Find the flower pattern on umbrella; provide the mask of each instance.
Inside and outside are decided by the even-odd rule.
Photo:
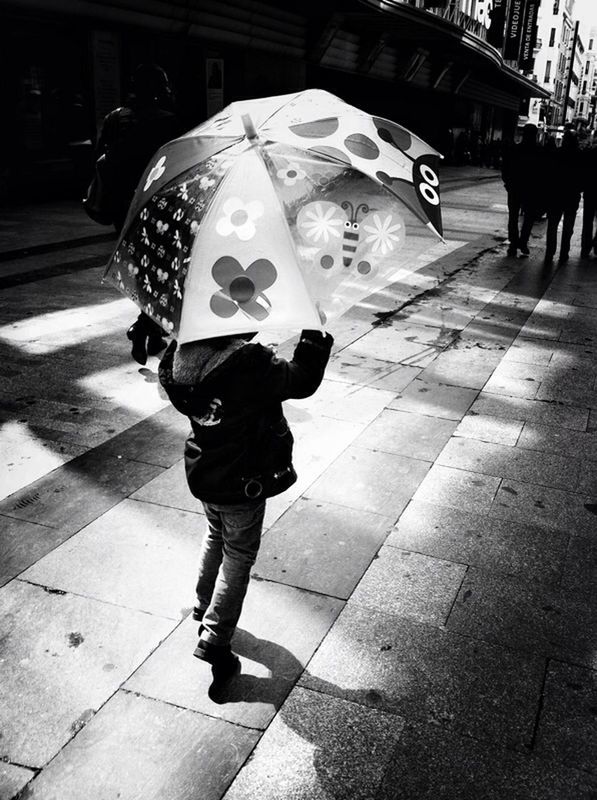
[[[221,289],[214,293],[210,301],[210,307],[213,313],[222,318],[228,318],[233,316],[240,310],[253,319],[261,321],[269,315],[271,304],[265,293],[275,282],[277,278],[277,271],[274,265],[267,259],[259,259],[251,263],[245,270],[235,258],[229,256],[225,256],[218,259],[212,267],[212,276]]]
[[[191,251],[201,220],[222,177],[223,171],[219,162],[210,160],[189,171],[151,197],[132,222],[117,249],[108,275],[116,281],[120,289],[141,306],[143,310],[167,332],[175,330],[179,324],[185,283]],[[156,171],[164,165],[157,162]],[[122,263],[126,269],[119,268]]]

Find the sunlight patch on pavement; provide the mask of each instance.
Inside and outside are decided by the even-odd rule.
[[[146,415],[152,414],[167,406],[169,401],[165,396],[161,396],[159,391],[157,374],[149,366],[141,370],[133,361],[122,364],[89,374],[77,380],[79,386],[93,395],[100,397],[114,406],[119,406]],[[157,369],[157,359],[155,365]]]
[[[41,439],[26,427],[16,422],[9,422],[0,427],[0,462],[2,466],[0,470],[0,499],[3,499],[66,463],[87,450],[87,448],[66,443]]]
[[[43,314],[0,326],[0,340],[17,346],[23,351],[30,354],[51,353],[120,331],[124,334],[124,330],[129,326],[135,315],[135,308],[129,300],[124,298],[112,302],[80,306],[49,312]]]

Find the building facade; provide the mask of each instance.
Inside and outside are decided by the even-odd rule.
[[[0,127],[0,198],[66,195],[77,196],[89,175],[98,123],[109,110],[125,102],[130,91],[130,76],[136,64],[152,60],[165,68],[174,84],[179,115],[190,128],[235,99],[287,93],[310,87],[326,89],[355,105],[405,125],[453,160],[458,137],[485,143],[514,136],[521,103],[548,94],[504,57],[505,19],[500,27],[493,12],[488,26],[489,3],[478,0],[307,0],[280,4],[274,0],[244,0],[234,3],[217,0],[172,0],[168,4],[157,0],[85,0],[4,0],[4,24],[0,29],[1,98],[8,124]]]

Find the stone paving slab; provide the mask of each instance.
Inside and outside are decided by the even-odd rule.
[[[332,381],[343,381],[352,385],[370,385],[379,379],[387,375],[396,369],[396,363],[370,358],[363,355],[353,354],[347,351],[343,351],[331,357],[326,368],[326,377]]]
[[[207,693],[213,679],[208,665],[191,656],[197,641],[197,623],[188,618],[176,630],[127,682],[126,687],[141,694],[198,711],[252,728],[266,729],[344,605],[341,601],[267,581],[252,579],[232,646],[241,658],[241,674],[231,684],[218,703],[211,700]]]
[[[30,770],[11,764],[2,762],[0,765],[0,796],[5,800],[10,800],[17,795],[30,780],[34,777],[36,773]]]
[[[435,727],[408,723],[403,730],[388,765],[381,788],[375,795],[376,800],[472,800],[593,800],[597,791],[597,781],[585,773],[572,769],[567,769],[548,761],[495,748]]]
[[[544,698],[538,727],[536,749],[538,754],[552,763],[559,762],[597,775],[597,727],[595,723],[597,704],[597,671],[554,661],[549,663],[544,693]]]
[[[414,453],[419,460],[433,461],[453,434],[456,427],[455,421],[428,416],[418,413],[395,410],[383,410],[380,414],[355,441],[356,446],[411,457]]]
[[[515,480],[523,480],[541,485],[568,490],[574,490],[578,484],[582,465],[578,459],[542,452],[507,446],[458,437],[454,437],[447,444],[437,458],[436,463],[442,466],[477,472],[483,474]]]
[[[597,431],[584,432],[567,430],[557,427],[535,423],[526,422],[517,444],[520,447],[555,455],[559,455],[569,458],[597,461]],[[582,470],[583,474],[585,470],[584,464]]]
[[[574,595],[504,577],[498,577],[476,569],[469,569],[447,621],[447,629],[478,639],[496,643],[518,650],[557,658],[590,667],[597,668],[597,610],[592,602],[582,602]]]
[[[537,395],[541,382],[547,371],[547,367],[533,364],[513,362],[509,361],[498,365],[483,388],[485,392],[493,394],[530,399],[534,399]]]
[[[174,465],[160,473],[157,477],[147,483],[131,495],[131,499],[147,502],[196,513],[204,514],[202,503],[192,495],[188,487],[185,470],[184,459],[180,458]]]
[[[411,366],[399,364],[393,364],[394,368],[390,373],[379,378],[372,384],[375,388],[384,389],[397,394],[401,392],[416,378],[424,371],[420,368],[415,366]]]
[[[514,362],[542,366],[546,366],[550,364],[559,347],[558,343],[547,340],[527,339],[523,335],[519,335],[514,341],[502,358],[505,363]]]
[[[0,516],[0,550],[2,557],[0,564],[0,586],[2,586],[56,547],[64,541],[64,535],[54,528],[8,517]]]
[[[586,431],[589,417],[589,412],[587,408],[580,408],[541,401],[495,395],[488,393],[482,392],[471,406],[471,411],[481,414],[535,422],[542,424],[551,425],[573,430]]]
[[[391,326],[384,325],[370,331],[367,336],[350,345],[347,350],[350,354],[368,356],[381,360],[424,368],[430,364],[438,354],[452,341],[454,334],[450,331],[440,331],[436,328],[402,323],[397,323]]]
[[[550,488],[529,483],[516,482],[509,479],[502,482],[489,512],[493,517],[518,521],[526,521],[533,524],[585,536],[594,537],[597,530],[597,516],[586,506],[597,507],[597,489],[594,489],[593,496]]]
[[[396,398],[389,403],[389,407],[393,409],[417,413],[457,421],[463,417],[478,394],[477,390],[463,387],[430,382],[426,380],[416,379]]]
[[[501,418],[475,412],[469,412],[460,422],[454,433],[455,436],[479,440],[485,442],[513,447],[518,443],[520,435],[525,423],[523,421]]]
[[[113,438],[102,447],[102,455],[128,459],[158,465],[164,467],[170,467],[180,459],[184,451],[184,443],[190,431],[190,424],[187,417],[175,410],[173,406],[169,406],[139,422]]]
[[[23,800],[81,800],[83,789],[86,800],[137,800],[142,797],[146,800],[219,800],[236,773],[254,747],[259,735],[255,732],[200,714],[119,690],[85,728],[51,763],[30,786]]]
[[[246,800],[253,797],[262,800],[337,800],[340,796],[357,800],[370,800],[381,782],[389,758],[400,736],[404,722],[400,717],[369,709],[360,705],[297,687],[292,692],[254,751],[250,760],[241,771],[225,795],[225,800]]]
[[[484,514],[413,500],[409,504],[401,516],[395,528],[386,541],[387,545],[426,554],[438,558],[474,566],[496,573],[518,576],[522,579],[548,585],[557,585],[562,575],[564,560],[572,557],[567,553],[568,533],[563,531],[554,531],[519,522],[492,518]]]
[[[350,603],[440,626],[444,624],[455,601],[467,569],[464,565],[393,547],[382,547],[350,598]]]
[[[308,398],[288,401],[288,405],[314,416],[320,416],[366,424],[375,419],[394,397],[396,393],[366,386],[354,386],[347,383],[324,379],[321,385],[315,394]]]
[[[205,516],[142,502],[125,500],[101,516],[22,574],[23,579],[122,606],[175,619],[186,615],[195,601],[194,587],[200,543],[205,527]]]
[[[0,744],[0,757],[27,767],[42,767],[88,722],[98,709],[173,628],[171,621],[81,597],[53,591],[17,580],[3,587],[0,593],[0,616],[2,628],[2,654],[0,688],[0,724],[3,734]]]
[[[476,355],[472,349],[460,350],[455,348],[440,353],[433,363],[425,369],[424,377],[427,382],[448,384],[461,387],[481,390],[500,361],[500,355],[489,356],[485,351],[479,351]]]
[[[447,727],[463,734],[516,749],[528,747],[531,742],[544,672],[544,660],[466,638],[406,619],[350,604],[345,609],[308,666],[299,683],[309,688],[413,719]]]
[[[161,467],[121,458],[104,457],[99,447],[72,460],[0,502],[0,514],[60,529],[67,537],[98,517],[161,472]]]
[[[85,452],[86,448],[69,442],[56,443],[50,439],[44,439],[30,432],[26,426],[10,422],[2,425],[2,437],[0,443],[0,462],[4,467],[0,497],[7,497],[30,483]]]
[[[576,593],[597,603],[597,537],[587,537],[571,536],[567,550],[561,584],[562,590]]]
[[[413,499],[438,505],[462,509],[466,511],[481,512],[489,512],[501,482],[501,478],[434,464],[420,484],[414,495]]]
[[[300,499],[273,526],[264,538],[254,570],[255,576],[343,599],[348,598],[383,542],[392,526],[393,519],[362,511],[306,499]]]
[[[536,395],[537,399],[549,402],[563,403],[588,408],[593,410],[597,409],[597,397],[594,388],[594,379],[591,380],[591,385],[587,387],[579,386],[572,381],[564,381],[560,378],[556,380],[544,381],[541,385]]]
[[[368,450],[362,447],[350,446],[304,494],[310,498],[366,511],[397,519],[415,490],[429,469],[429,463],[398,455]]]

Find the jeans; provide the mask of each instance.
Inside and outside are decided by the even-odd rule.
[[[581,240],[581,255],[588,255],[593,249],[597,254],[597,233],[595,229],[595,223],[597,216],[597,198],[585,191],[583,203],[583,218]]]
[[[579,201],[578,197],[573,199],[553,204],[548,210],[548,221],[546,237],[546,257],[550,258],[555,255],[557,244],[558,227],[560,222],[563,218],[560,252],[561,257],[567,257],[569,253],[571,240],[573,233],[576,215],[578,209]]]
[[[265,501],[231,505],[219,505],[203,503],[207,519],[208,529],[202,543],[199,561],[199,574],[196,589],[199,609],[203,612],[201,639],[213,645],[229,645],[238,621],[249,581],[251,568],[255,562],[260,545],[265,509]]]
[[[515,190],[511,190],[507,192],[508,206],[508,236],[510,243],[510,247],[515,248],[523,246],[527,246],[535,219],[537,215],[537,209],[535,204],[523,199],[519,191]],[[519,233],[519,218],[521,211],[524,219]]]

